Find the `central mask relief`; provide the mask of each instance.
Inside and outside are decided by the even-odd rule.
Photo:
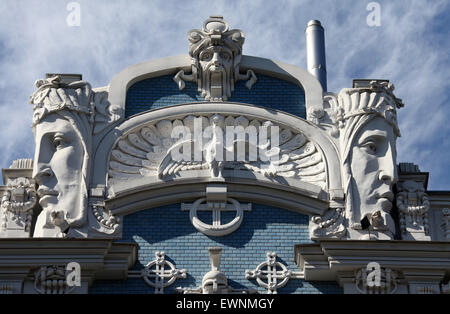
[[[244,33],[239,30],[230,30],[228,25],[221,16],[212,16],[210,19],[206,20],[202,30],[191,30],[188,34],[188,39],[190,43],[189,53],[192,60],[192,74],[186,74],[183,69],[177,73],[173,80],[178,84],[180,90],[185,89],[185,81],[197,82],[199,93],[208,101],[225,101],[230,98],[234,89],[234,84],[239,80],[247,80],[246,87],[250,90],[257,80],[255,73],[251,70],[248,70],[245,75],[240,73],[240,64],[242,56],[242,48],[245,40]]]

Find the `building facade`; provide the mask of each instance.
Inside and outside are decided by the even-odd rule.
[[[336,93],[327,92],[324,31],[319,21],[311,21],[306,28],[308,70],[273,60],[243,55],[244,32],[230,27],[221,16],[211,16],[202,27],[188,32],[189,54],[141,63],[128,67],[114,77],[107,87],[94,88],[77,74],[50,74],[35,83],[36,91],[31,97],[36,148],[34,160],[17,160],[3,172],[0,242],[0,293],[61,294],[65,293],[222,294],[335,294],[348,293],[363,294],[450,293],[450,192],[427,191],[428,175],[412,163],[397,163],[396,141],[400,134],[396,116],[404,104],[394,93],[394,86],[387,80],[354,80],[353,86]]]

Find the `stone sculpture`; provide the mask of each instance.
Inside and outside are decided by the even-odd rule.
[[[37,81],[35,85],[39,89],[31,96],[31,102],[34,106],[33,129],[36,142],[35,160],[33,172],[33,177],[39,187],[37,191],[39,202],[43,209],[37,219],[34,237],[78,237],[82,236],[75,229],[82,227],[86,224],[88,201],[88,191],[92,135],[93,102],[91,102],[92,92],[90,84],[84,81],[62,82],[61,77],[55,76],[46,79]]]
[[[242,48],[245,40],[244,33],[239,30],[229,30],[229,24],[225,22],[221,16],[211,16],[204,24],[202,30],[191,30],[188,34],[188,39],[190,43],[189,54],[192,60],[192,74],[188,75],[182,70],[177,73],[173,80],[178,84],[180,91],[185,88],[185,81],[197,82],[198,86],[198,90],[207,101],[225,101],[231,97],[235,83],[239,80],[248,80],[246,85],[250,90],[257,80],[255,73],[249,69],[246,74],[241,74],[240,65],[242,54]]]
[[[229,286],[227,276],[220,270],[220,266],[222,253],[222,248],[218,247],[209,247],[209,252],[211,267],[211,271],[207,272],[204,276],[202,280],[202,285],[195,289],[184,288],[180,287],[176,288],[176,292],[184,294],[254,294],[257,292],[253,289],[235,289]]]
[[[396,197],[396,202],[400,217],[399,221],[402,234],[402,239],[407,240],[430,240],[429,231],[429,223],[428,212],[430,208],[429,196],[425,193],[425,189],[423,183],[409,180],[398,184],[398,190],[399,192]]]
[[[346,196],[346,217],[351,231],[350,238],[373,239],[393,239],[395,228],[394,222],[390,214],[394,197],[392,189],[398,178],[396,162],[396,139],[400,136],[396,116],[396,109],[403,107],[403,103],[393,95],[394,85],[384,82],[373,81],[366,87],[343,89],[338,96],[339,106],[336,115],[336,122],[340,130],[339,141],[342,165],[341,167],[344,189]],[[366,220],[370,226],[363,226]]]

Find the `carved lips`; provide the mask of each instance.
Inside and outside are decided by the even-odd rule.
[[[392,208],[392,203],[394,199],[394,194],[390,191],[388,191],[384,193],[378,196],[377,195],[378,201],[378,202],[383,210],[389,212]]]
[[[39,200],[39,204],[44,207],[49,201],[49,199],[54,198],[55,198],[60,194],[56,191],[52,190],[42,186],[38,188],[37,193],[40,199]]]

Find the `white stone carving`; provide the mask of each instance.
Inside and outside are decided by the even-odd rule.
[[[207,235],[219,237],[230,234],[238,229],[243,221],[244,217],[244,211],[251,211],[251,204],[242,204],[236,200],[228,198],[226,202],[208,202],[206,198],[202,198],[191,204],[182,204],[182,211],[190,211],[190,220],[194,227],[199,231]],[[203,222],[198,218],[197,213],[200,211],[211,211],[213,216],[212,225],[207,224]],[[221,212],[229,212],[234,210],[237,214],[233,220],[226,224],[221,224]]]
[[[37,191],[39,202],[43,209],[37,220],[34,237],[82,237],[74,230],[85,225],[87,215],[88,197],[87,188],[89,180],[90,161],[92,146],[92,125],[93,105],[91,101],[92,94],[90,85],[83,81],[67,82],[62,83],[60,75],[35,82],[38,89],[31,98],[31,102],[34,106],[33,128],[36,142],[35,161],[33,175],[39,187]]]
[[[331,238],[341,238],[345,236],[347,232],[347,229],[344,224],[345,220],[345,212],[344,208],[329,209],[323,216],[315,216],[311,217],[310,222],[309,228],[310,232],[310,236],[312,239]]]
[[[396,162],[396,139],[400,134],[397,123],[396,114],[396,109],[403,107],[402,101],[393,95],[394,85],[382,82],[373,81],[366,87],[343,89],[338,96],[339,105],[335,114],[335,122],[339,129],[339,143],[342,163],[341,168],[346,198],[346,216],[350,228],[349,238],[366,239],[370,238],[381,239],[392,239],[395,232],[395,225],[390,214],[394,197],[392,189],[398,178]],[[367,229],[363,230],[362,222],[366,219],[371,223]]]
[[[229,286],[227,276],[220,270],[221,256],[222,252],[222,248],[218,247],[210,247],[209,252],[211,267],[211,271],[205,274],[202,280],[202,285],[195,289],[184,288],[180,287],[176,288],[176,292],[184,294],[253,294],[257,292],[253,289],[235,289]]]
[[[186,269],[177,269],[170,261],[166,260],[165,256],[165,252],[159,252],[159,251],[155,253],[156,259],[148,263],[142,271],[130,271],[128,278],[143,278],[146,283],[151,287],[155,288],[155,294],[164,294],[164,288],[166,288],[173,284],[177,279],[186,278]]]
[[[450,241],[450,209],[448,208],[444,208],[442,211],[443,219],[443,223],[444,239],[447,239],[445,240]]]
[[[190,43],[189,53],[192,61],[192,74],[186,74],[183,69],[177,73],[173,80],[178,84],[180,91],[185,88],[185,81],[197,82],[198,90],[207,101],[225,101],[231,97],[235,83],[239,80],[248,80],[246,85],[250,90],[257,80],[255,73],[251,70],[247,70],[246,74],[241,74],[240,66],[242,55],[242,48],[245,40],[244,33],[239,30],[229,30],[229,24],[225,22],[221,16],[211,16],[204,24],[202,30],[191,30],[188,34],[188,39]]]
[[[29,237],[34,206],[36,205],[37,199],[33,181],[27,178],[21,178],[23,177],[9,180],[6,191],[4,193],[1,202],[1,206],[3,210],[1,229],[6,233],[8,237],[17,237],[22,236]]]
[[[399,191],[396,197],[397,198],[396,203],[399,210],[400,218],[400,228],[402,232],[402,239],[407,240],[431,240],[429,233],[429,227],[428,212],[430,208],[430,202],[422,182],[408,181],[398,183],[398,189]]]
[[[130,132],[118,140],[111,153],[109,165],[109,177],[114,179],[125,180],[129,178],[145,176],[154,176],[164,180],[170,177],[176,177],[180,172],[207,169],[211,170],[211,177],[221,177],[224,170],[240,170],[260,173],[270,178],[280,177],[293,178],[314,184],[324,188],[326,184],[326,168],[322,154],[312,142],[304,135],[279,126],[279,147],[273,147],[269,149],[272,141],[269,137],[268,142],[259,145],[252,142],[246,137],[239,138],[238,131],[240,126],[244,128],[255,125],[256,136],[262,138],[264,132],[272,134],[266,130],[276,125],[270,121],[266,121],[244,116],[223,116],[218,113],[211,116],[186,116],[182,118],[171,120],[164,120],[144,126]],[[209,127],[209,130],[224,129],[220,138],[214,136],[215,132],[211,131],[213,135],[201,140],[194,134],[193,140],[173,139],[171,135],[174,127],[193,129],[196,120],[201,121],[203,131]],[[174,151],[182,153],[190,147],[191,160],[176,161],[172,157]],[[255,162],[249,158],[249,153],[253,149],[258,152]],[[221,140],[232,136],[232,146],[228,147]],[[195,151],[200,151],[201,161],[196,161]],[[227,157],[231,150],[232,161],[228,161]],[[240,153],[239,145],[244,148],[244,154]],[[271,157],[278,154],[277,160]],[[217,156],[223,156],[222,160]]]
[[[266,289],[268,294],[277,294],[277,290],[283,287],[287,284],[290,279],[304,279],[304,275],[303,272],[295,272],[288,270],[286,266],[276,260],[278,255],[274,252],[268,252],[266,261],[258,265],[255,270],[246,270],[245,273],[246,279],[256,279],[258,285]]]
[[[95,204],[95,202],[92,206],[92,211],[94,216],[100,224],[103,227],[112,230],[113,232],[119,228],[120,226],[120,218],[113,215],[105,210],[104,204]]]
[[[93,105],[95,109],[95,123],[93,131],[93,134],[96,135],[102,132],[106,128],[124,117],[124,109],[110,103],[108,99],[109,94],[105,91],[101,91],[99,92],[94,92],[92,97]]]
[[[389,268],[384,268],[380,267],[380,279],[379,284],[374,284],[373,282],[369,282],[367,279],[369,275],[373,270],[368,270],[367,268],[363,268],[357,271],[355,275],[356,285],[356,289],[362,294],[393,294],[397,291],[398,287],[398,276],[397,272]]]
[[[35,278],[34,287],[36,291],[40,294],[69,294],[77,287],[69,287],[66,280],[68,273],[65,266],[42,266],[35,274]]]
[[[123,117],[123,110],[110,105],[107,92],[93,92],[90,84],[79,79],[82,77],[61,74],[48,77],[35,83],[37,90],[31,97],[30,102],[34,105],[33,128],[36,142],[35,161],[33,176],[39,187],[37,191],[39,202],[43,209],[37,220],[34,237],[87,237],[88,187],[90,180],[93,136],[100,133],[109,125]]]

